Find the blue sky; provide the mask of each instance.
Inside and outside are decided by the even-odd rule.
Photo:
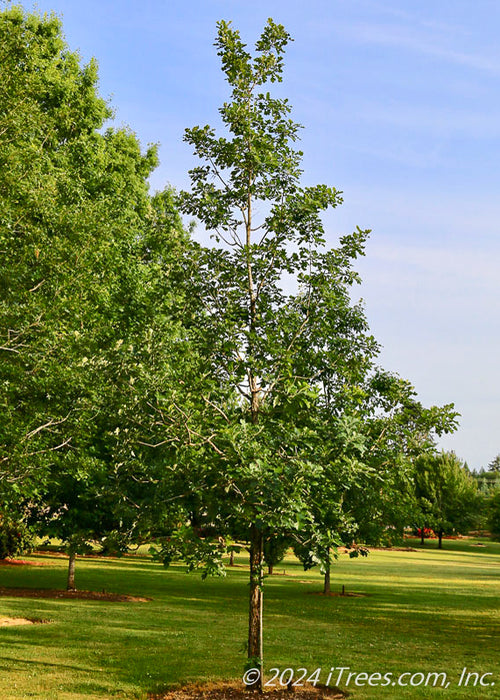
[[[84,0],[38,0],[37,8],[60,13],[70,48],[79,50],[85,62],[94,55],[100,64],[100,91],[115,107],[117,124],[129,124],[143,143],[160,142],[161,165],[151,180],[156,190],[169,183],[179,188],[188,186],[187,171],[194,163],[189,147],[182,142],[183,128],[197,124],[217,124],[217,109],[228,95],[213,44],[217,19],[230,20],[252,46],[269,16],[284,25],[294,38],[286,56],[285,79],[279,90],[291,100],[295,120],[303,124],[304,183],[333,185],[344,192],[344,205],[326,217],[333,246],[339,234],[360,227],[373,229],[366,256],[358,265],[364,281],[358,292],[364,300],[372,331],[383,346],[380,363],[413,382],[426,405],[454,402],[462,416],[460,431],[442,441],[443,448],[455,450],[473,468],[485,467],[500,451],[499,293],[500,231],[499,163],[500,159],[500,4],[495,0],[422,0],[418,3],[399,0],[244,0]]]

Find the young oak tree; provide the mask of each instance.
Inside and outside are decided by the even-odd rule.
[[[265,86],[282,80],[283,54],[290,37],[283,27],[269,19],[252,56],[229,23],[219,21],[216,45],[232,95],[219,111],[227,132],[219,137],[210,126],[189,128],[184,137],[204,163],[190,171],[192,191],[181,193],[180,206],[185,213],[193,215],[214,235],[216,246],[200,251],[199,275],[193,281],[193,295],[199,295],[202,312],[186,340],[195,346],[201,369],[184,376],[183,404],[169,400],[157,405],[158,419],[175,432],[178,446],[174,463],[169,466],[160,490],[165,503],[183,505],[184,521],[178,512],[180,526],[162,550],[164,561],[183,556],[192,566],[203,560],[212,571],[219,566],[224,549],[223,538],[229,534],[247,541],[250,554],[250,585],[248,647],[248,665],[262,670],[263,544],[270,537],[292,536],[299,540],[303,531],[321,536],[323,524],[314,518],[315,497],[324,479],[329,452],[324,445],[326,421],[337,416],[339,430],[355,384],[365,375],[378,348],[369,334],[362,308],[351,303],[350,288],[358,279],[351,262],[362,253],[367,233],[360,230],[342,238],[337,248],[327,250],[321,212],[342,202],[339,191],[324,185],[301,187],[300,151],[293,149],[301,127],[290,119],[289,101],[271,96]],[[350,479],[365,467],[359,459],[349,461]],[[324,384],[337,400],[326,402]],[[261,689],[260,674],[248,685]],[[313,353],[315,362],[306,361]]]

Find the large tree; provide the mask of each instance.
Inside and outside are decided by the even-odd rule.
[[[183,297],[174,290],[185,274],[184,258],[187,240],[170,191],[150,197],[147,179],[157,161],[155,146],[143,152],[135,135],[127,129],[104,128],[112,112],[98,94],[96,61],[83,66],[78,55],[67,48],[58,17],[26,13],[15,6],[0,13],[0,276],[1,500],[10,511],[16,507],[68,542],[72,555],[90,538],[101,538],[120,527],[128,533],[135,532],[144,491],[142,467],[133,444],[144,438],[139,419],[142,405],[164,385],[182,323]]]
[[[98,374],[95,367],[98,358],[114,340],[134,274],[135,243],[148,205],[147,177],[156,161],[154,148],[143,155],[135,136],[125,130],[100,132],[111,112],[96,91],[97,75],[95,61],[81,67],[79,57],[69,51],[62,36],[60,22],[56,17],[25,13],[16,6],[0,14],[0,119],[1,285],[0,321],[2,364],[2,466],[5,484],[26,483],[26,468],[31,477],[60,452],[66,454],[77,448],[76,426],[92,398],[92,385]]]

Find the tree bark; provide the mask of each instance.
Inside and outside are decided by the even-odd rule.
[[[67,582],[67,591],[76,590],[75,585],[75,571],[76,553],[72,552],[69,555],[68,573]]]
[[[438,549],[442,549],[442,543],[443,531],[440,530],[438,533]]]
[[[230,553],[229,566],[234,566],[234,550],[231,550]]]
[[[324,583],[323,594],[325,595],[329,595],[331,591],[330,578],[330,566],[328,563],[328,566],[325,571],[324,578]]]
[[[263,647],[262,643],[263,621],[262,617],[263,607],[263,593],[262,589],[263,579],[263,534],[256,526],[252,524],[250,536],[250,589],[249,612],[248,663],[253,668],[257,668],[260,672],[255,682],[247,684],[247,689],[262,692]]]
[[[327,553],[327,563],[325,569],[323,595],[329,595],[331,591],[330,582],[331,567],[330,558],[330,548],[328,548]]]

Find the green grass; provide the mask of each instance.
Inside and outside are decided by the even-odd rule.
[[[348,687],[353,700],[385,698],[500,698],[500,544],[488,542],[486,548],[471,548],[469,540],[445,541],[446,550],[438,551],[432,541],[414,552],[373,551],[367,559],[350,560],[344,554],[333,568],[332,587],[363,593],[365,597],[324,597],[312,594],[322,589],[319,571],[305,572],[292,557],[277,567],[278,574],[265,581],[265,667],[321,669],[324,682],[331,667],[348,666],[354,671],[370,673],[447,672],[450,688]],[[229,569],[227,578],[202,581],[197,574],[187,574],[181,565],[166,570],[145,556],[121,559],[78,559],[77,566],[78,588],[119,592],[153,597],[149,603],[121,603],[0,597],[0,614],[50,620],[51,624],[0,628],[0,699],[25,698],[72,700],[95,698],[145,698],[147,692],[194,680],[238,679],[243,668],[247,618],[247,568]],[[49,564],[43,567],[0,567],[0,586],[64,588],[67,560],[47,554],[29,558]],[[494,688],[457,688],[457,682],[463,667],[482,673],[494,673]],[[246,562],[243,557],[235,559],[241,565]]]

